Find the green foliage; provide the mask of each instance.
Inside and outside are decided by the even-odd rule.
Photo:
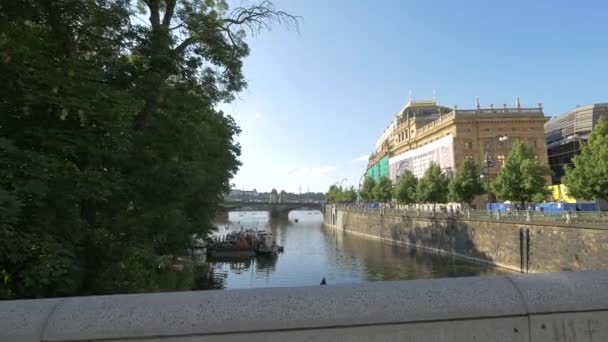
[[[222,17],[227,12],[223,1],[175,0],[151,0],[142,2],[150,22],[135,17],[135,3],[128,0],[106,1],[33,0],[29,1],[2,1],[0,7],[0,157],[0,298],[19,298],[161,290],[160,279],[180,255],[186,254],[193,235],[208,234],[218,205],[239,165],[240,146],[233,139],[240,131],[231,117],[216,109],[220,102],[229,100],[246,86],[242,72],[242,60],[249,52],[244,31],[285,15],[274,10],[269,2],[251,12],[241,9],[231,14],[240,18],[240,23],[234,23],[235,17]]]
[[[447,203],[448,181],[446,176],[442,171],[439,165],[433,162],[432,161],[426,170],[423,176],[419,181],[417,185],[416,192],[418,201],[422,203]]]
[[[364,202],[370,202],[374,201],[374,196],[373,191],[376,185],[375,181],[372,177],[366,176],[361,189],[360,191],[360,195]]]
[[[374,187],[372,193],[373,193],[373,197],[376,202],[385,203],[391,201],[393,192],[391,180],[385,176],[380,178],[378,182]]]
[[[570,196],[589,200],[599,198],[604,199],[608,199],[608,125],[605,118],[601,118],[591,132],[588,142],[582,145],[581,153],[573,158],[574,167],[566,167],[566,173],[563,181],[567,188]]]
[[[331,185],[326,196],[326,201],[332,203],[354,203],[357,199],[357,195],[354,187],[347,188],[343,188],[341,186]]]
[[[399,204],[411,204],[416,202],[416,189],[418,182],[417,178],[407,169],[400,177],[398,182],[394,190],[394,197]]]
[[[350,203],[352,203],[356,202],[357,198],[357,192],[352,185],[350,188],[344,190],[343,193],[343,202]]]
[[[326,195],[326,202],[333,203],[337,203],[340,196],[341,188],[336,185],[331,185]]]
[[[550,168],[545,164],[540,162],[536,157],[533,150],[521,142],[517,140],[513,145],[511,152],[507,158],[505,164],[494,181],[493,186],[498,196],[502,199],[524,204],[539,198],[539,197],[548,195],[549,191],[545,188],[546,177],[550,175]]]
[[[458,170],[456,175],[449,182],[449,187],[448,200],[455,202],[463,202],[470,205],[473,200],[476,196],[484,193],[484,187],[480,177],[480,171],[479,167],[475,161],[471,159],[465,159]]]

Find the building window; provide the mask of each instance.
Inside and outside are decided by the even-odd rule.
[[[473,159],[473,156],[469,155],[468,154],[465,158],[470,160]]]
[[[488,132],[490,131],[490,128],[484,128],[483,131]]]
[[[512,130],[512,131],[516,131],[519,129],[517,127],[513,127]]]
[[[471,132],[471,128],[465,128],[464,131],[467,132]]]
[[[527,142],[528,147],[532,148],[536,147],[536,140],[531,138],[530,139],[526,139],[526,144]]]
[[[528,129],[531,131],[535,130],[537,128],[533,127],[529,127]]]
[[[503,127],[499,127],[498,129],[497,127],[497,131],[504,131],[504,128]]]
[[[485,150],[488,151],[490,150],[490,142],[485,142]]]
[[[464,144],[465,150],[470,150],[472,147],[472,143],[470,142],[465,142],[465,146]]]
[[[497,158],[497,164],[499,168],[503,168],[504,166],[504,162],[505,158],[504,155],[498,155]]]

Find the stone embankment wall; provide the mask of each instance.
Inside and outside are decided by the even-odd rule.
[[[533,272],[568,271],[608,269],[608,227],[590,227],[544,223],[529,223],[467,219],[459,217],[443,217],[439,218],[373,214],[352,212],[344,210],[333,210],[329,205],[325,210],[325,224],[351,233],[392,242],[411,245],[487,263],[526,273]]]

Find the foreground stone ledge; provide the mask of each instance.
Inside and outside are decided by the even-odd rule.
[[[379,340],[424,341],[608,341],[608,271],[576,272],[490,277],[477,277],[369,283],[361,285],[229,290],[78,297],[56,299],[7,301],[0,302],[0,341],[219,341],[318,341],[333,340],[356,341]]]

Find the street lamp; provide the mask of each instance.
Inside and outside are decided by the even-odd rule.
[[[486,178],[487,188],[487,204],[491,203],[491,199],[490,178],[490,168],[495,166],[495,160],[493,160],[491,155],[488,150],[486,150],[485,155],[484,161],[484,165],[486,170],[486,175],[485,173]],[[501,142],[507,141],[510,138],[506,135],[502,135],[497,137],[498,141]]]
[[[487,203],[490,204],[491,202],[491,197],[490,180],[490,176],[489,169],[495,165],[495,161],[492,158],[490,154],[486,151],[485,155],[484,164],[486,171],[485,175],[487,184]]]
[[[357,196],[358,202],[360,202],[361,196],[361,188],[363,181],[366,176],[367,172],[366,172],[364,173],[363,173],[359,180],[358,188],[358,192]]]

